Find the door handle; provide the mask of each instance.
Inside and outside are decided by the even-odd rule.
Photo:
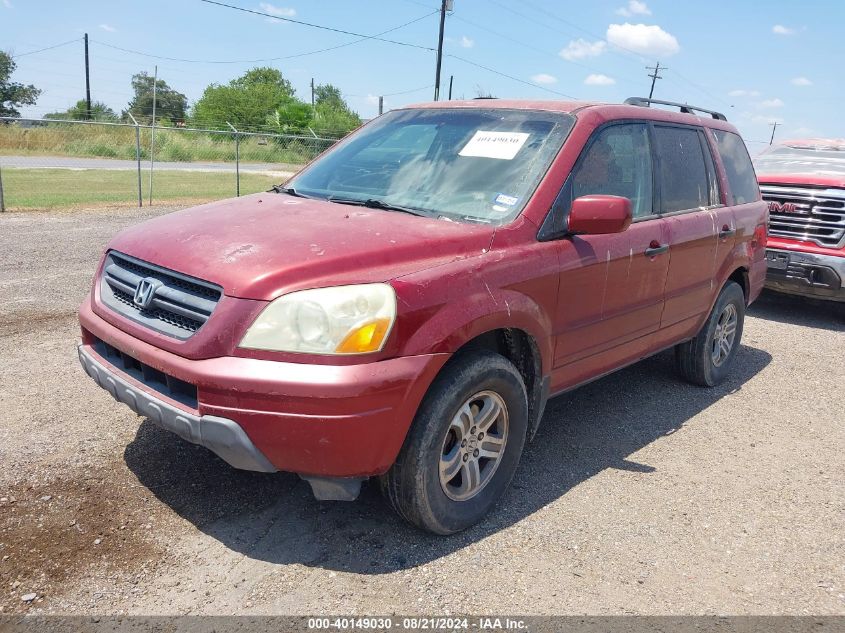
[[[645,251],[645,255],[649,257],[654,257],[661,254],[668,252],[669,248],[669,244],[660,244],[655,241],[653,241],[651,245]]]
[[[720,239],[725,239],[732,236],[736,234],[736,230],[731,228],[726,225],[724,225],[718,235]]]

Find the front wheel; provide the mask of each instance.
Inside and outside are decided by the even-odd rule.
[[[477,523],[493,506],[510,483],[521,456],[527,431],[528,409],[526,390],[521,376],[513,364],[500,355],[486,350],[465,353],[451,361],[433,383],[421,405],[405,443],[395,464],[381,479],[383,493],[400,516],[419,527],[438,534],[452,534]]]
[[[739,347],[743,330],[745,310],[745,299],[743,291],[736,282],[728,281],[721,291],[712,311],[697,335],[691,340],[676,346],[676,364],[681,375],[691,383],[702,386],[715,386],[722,382],[728,374]]]

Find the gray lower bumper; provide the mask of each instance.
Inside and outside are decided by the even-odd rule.
[[[132,385],[113,370],[93,356],[84,346],[78,348],[80,361],[87,374],[101,387],[107,391],[117,400],[129,406],[134,412],[147,418],[160,427],[172,432],[189,442],[206,447],[232,466],[239,469],[262,472],[276,472],[277,470],[255,446],[240,426],[232,420],[214,416],[197,416],[169,404]]]
[[[784,293],[837,301],[845,301],[845,257],[840,257],[767,248],[768,267],[765,287]]]

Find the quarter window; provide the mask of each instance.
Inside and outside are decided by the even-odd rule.
[[[655,126],[654,130],[655,134],[655,145],[660,158],[661,212],[668,213],[710,206],[710,187],[701,142],[697,130],[689,128]]]
[[[754,169],[745,144],[737,134],[720,130],[712,130],[717,144],[718,151],[725,168],[728,180],[734,199],[734,204],[742,204],[755,201],[760,198],[759,189]]]
[[[647,126],[643,124],[623,124],[609,126],[598,133],[588,147],[581,159],[572,180],[572,199],[591,194],[613,195],[626,197],[631,200],[633,217],[641,217],[653,214],[652,160]]]

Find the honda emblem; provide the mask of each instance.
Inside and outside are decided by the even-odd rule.
[[[134,293],[133,301],[135,305],[142,309],[147,309],[154,299],[156,291],[162,284],[162,282],[155,278],[147,277],[140,281]]]

